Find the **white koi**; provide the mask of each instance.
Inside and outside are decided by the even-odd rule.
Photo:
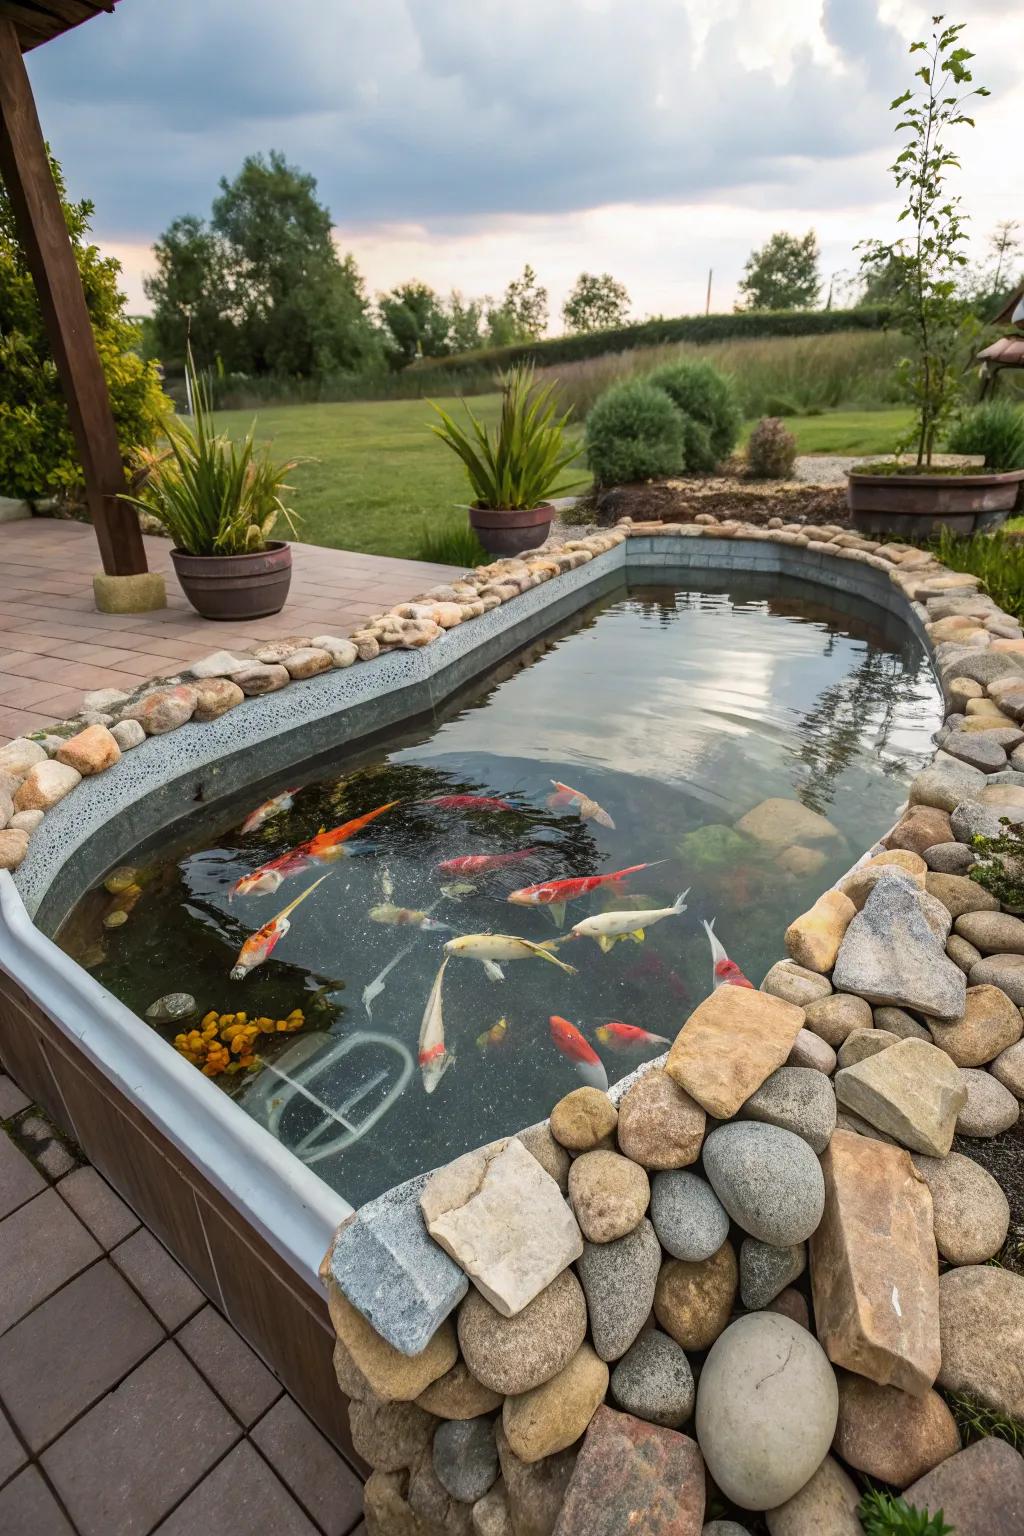
[[[542,959],[557,966],[568,974],[576,974],[575,968],[556,957],[551,951],[555,941],[538,944],[512,935],[482,933],[460,936],[447,942],[444,947],[449,955],[481,961],[485,966],[489,963],[535,958]]]
[[[603,952],[610,950],[618,941],[630,939],[638,943],[644,942],[645,929],[668,917],[681,915],[686,909],[687,890],[680,894],[672,905],[658,909],[610,911],[594,915],[579,922],[570,930],[574,938],[590,937],[596,940]]]
[[[429,995],[421,1024],[418,1048],[418,1058],[425,1092],[429,1094],[435,1090],[452,1059],[446,1048],[444,1036],[442,1004],[442,988],[444,974],[448,960],[447,955],[439,968]]]
[[[407,926],[423,931],[434,931],[455,932],[451,925],[431,918],[428,911],[398,907],[389,903],[372,907],[368,914],[371,921],[380,924],[392,926]]]
[[[371,1003],[383,992],[386,978],[402,959],[409,955],[415,947],[412,942],[397,953],[371,982],[362,990],[362,1000],[368,1016],[372,1017]]]

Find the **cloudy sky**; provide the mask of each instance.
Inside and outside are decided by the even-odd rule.
[[[145,309],[141,286],[153,239],[178,213],[207,213],[220,175],[234,175],[246,153],[277,148],[317,178],[343,248],[354,252],[372,293],[410,277],[473,294],[497,294],[527,260],[550,290],[554,311],[580,269],[608,270],[627,284],[636,316],[702,310],[709,267],[714,269],[713,308],[730,308],[747,253],[776,229],[818,230],[825,276],[852,277],[857,239],[892,230],[896,207],[886,169],[894,154],[888,103],[909,78],[906,44],[922,32],[929,11],[909,0],[515,0],[123,0],[113,17],[102,16],[28,56],[44,129],[76,195],[94,199],[96,239],[122,260],[132,308]],[[961,131],[962,190],[979,246],[996,221],[1024,211],[1024,7],[1019,0],[961,0],[977,78],[993,87],[975,132]]]

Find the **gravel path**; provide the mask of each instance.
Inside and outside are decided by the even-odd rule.
[[[794,475],[795,479],[809,484],[824,485],[845,484],[846,473],[854,465],[863,461],[863,457],[856,457],[832,455],[806,455],[797,457]]]

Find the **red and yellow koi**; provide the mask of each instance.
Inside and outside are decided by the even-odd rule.
[[[613,1021],[596,1028],[595,1033],[602,1045],[618,1053],[670,1045],[669,1039],[636,1026],[617,1021]]]
[[[568,901],[574,900],[604,886],[622,881],[629,875],[654,866],[648,863],[643,863],[601,875],[548,881],[519,889],[510,893],[506,900],[514,904],[524,906],[546,906],[557,924],[561,924],[564,919],[565,906]]]
[[[583,792],[575,789],[559,781],[552,781],[555,793],[547,798],[548,809],[575,809],[581,821],[592,819],[599,825],[615,831],[615,823],[609,814],[594,800]]]
[[[259,829],[269,820],[281,813],[292,808],[294,798],[300,791],[300,787],[292,787],[265,801],[247,816],[240,827],[240,833],[244,835]]]
[[[290,914],[306,899],[327,876],[321,876],[279,913],[246,939],[240,950],[235,964],[230,973],[230,978],[237,981],[245,978],[248,973],[266,961],[280,940],[287,934],[291,925],[289,921]]]
[[[721,986],[729,985],[753,989],[753,985],[745,976],[736,963],[730,960],[724,948],[714,932],[714,919],[710,922],[704,920],[704,925],[711,947],[713,967],[713,989],[717,990]]]
[[[587,1084],[606,1091],[608,1087],[607,1073],[600,1058],[577,1028],[561,1016],[551,1015],[549,1021],[551,1037],[557,1049],[575,1065],[579,1074]]]
[[[466,855],[443,861],[436,868],[441,875],[479,875],[527,859],[539,851],[535,846],[521,851],[501,854]]]
[[[479,1049],[483,1052],[500,1049],[507,1043],[508,1021],[503,1017],[492,1026],[476,1037],[476,1043]]]

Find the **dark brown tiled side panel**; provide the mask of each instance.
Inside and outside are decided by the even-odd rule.
[[[345,1399],[338,1389],[332,1362],[334,1336],[322,1293],[304,1284],[185,1157],[75,1047],[7,975],[0,970],[0,1058],[17,1081],[80,1146],[146,1225],[162,1240],[210,1299],[220,1308],[322,1430],[361,1474],[367,1471],[352,1448]]]

